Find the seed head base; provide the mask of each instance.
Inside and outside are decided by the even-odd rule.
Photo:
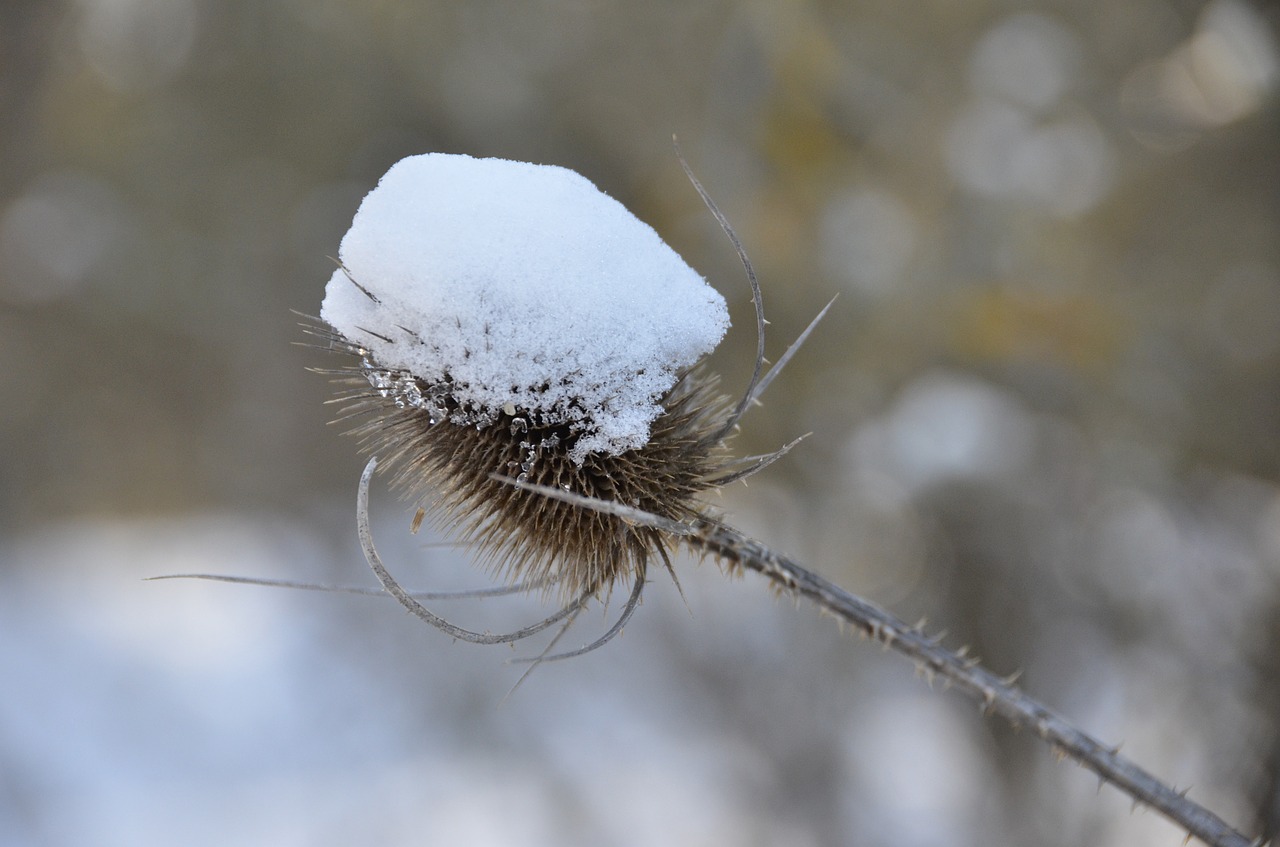
[[[490,410],[491,422],[480,426],[455,423],[447,386],[427,386],[410,376],[378,367],[365,350],[326,326],[310,330],[329,339],[332,348],[356,360],[338,371],[335,381],[349,388],[338,400],[343,408],[339,419],[359,421],[349,432],[359,438],[364,452],[378,456],[383,467],[389,469],[392,488],[419,502],[435,526],[473,549],[497,579],[555,586],[566,603],[583,594],[608,594],[617,582],[632,582],[656,556],[666,562],[675,540],[662,531],[508,485],[503,478],[628,506],[679,523],[687,523],[704,513],[697,497],[736,465],[726,457],[721,430],[730,404],[717,390],[717,378],[701,366],[684,373],[660,403],[665,410],[653,423],[647,444],[615,455],[591,453],[579,464],[570,457],[576,436],[566,425],[547,425],[519,409]]]

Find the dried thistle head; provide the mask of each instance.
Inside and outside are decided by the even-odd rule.
[[[379,367],[365,351],[336,336],[333,347],[358,359],[339,380],[352,389],[343,397],[343,417],[359,420],[351,433],[391,471],[393,487],[419,502],[437,526],[473,548],[498,577],[506,581],[557,587],[564,600],[600,593],[643,576],[648,563],[657,559],[670,567],[669,554],[675,539],[658,529],[510,485],[508,478],[626,505],[673,521],[688,522],[703,514],[697,497],[729,469],[720,432],[729,405],[716,390],[716,379],[701,367],[685,372],[660,401],[664,411],[653,421],[648,442],[617,454],[589,453],[579,463],[571,455],[578,438],[566,424],[545,424],[524,409],[500,409],[488,425],[457,424],[413,404],[410,398],[430,393],[436,387]]]
[[[724,301],[646,226],[580,176],[559,168],[432,154],[399,162],[365,200],[342,246],[340,269],[330,279],[317,333],[352,361],[336,374],[345,385],[343,417],[359,420],[353,431],[392,473],[393,485],[419,502],[437,525],[474,547],[500,578],[557,587],[565,599],[606,593],[620,581],[640,580],[655,557],[670,567],[671,538],[657,528],[510,485],[510,479],[623,505],[672,521],[687,523],[702,514],[697,496],[734,475],[722,445],[748,398],[732,413],[708,370],[697,365],[728,328]]]

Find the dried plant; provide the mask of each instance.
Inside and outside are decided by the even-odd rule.
[[[781,593],[810,600],[826,613],[913,662],[930,682],[938,679],[975,700],[985,714],[999,716],[1045,741],[1055,755],[1070,759],[1181,826],[1188,834],[1216,847],[1261,845],[1164,783],[1018,689],[1015,676],[1002,678],[981,667],[978,661],[858,597],[725,524],[700,498],[707,492],[756,472],[784,455],[795,442],[771,454],[734,460],[725,446],[741,420],[830,307],[824,310],[766,374],[764,370],[764,316],[760,290],[752,265],[733,229],[680,157],[687,176],[737,250],[751,286],[757,327],[757,351],[752,379],[736,404],[719,393],[714,375],[701,364],[682,369],[659,402],[661,413],[652,421],[646,443],[616,452],[575,450],[592,431],[578,421],[509,403],[488,409],[469,406],[449,375],[428,378],[382,359],[368,341],[395,342],[369,329],[358,339],[316,318],[307,327],[325,348],[348,357],[348,364],[325,371],[346,389],[337,400],[370,458],[359,484],[356,522],[367,561],[386,591],[415,616],[455,638],[485,644],[516,642],[560,624],[559,632],[533,664],[576,656],[600,647],[618,633],[637,608],[651,563],[657,561],[675,579],[671,555],[682,546],[733,571],[756,571]],[[384,566],[371,534],[368,503],[370,482],[378,467],[390,469],[392,486],[421,503],[414,529],[425,513],[475,552],[508,587],[497,592],[536,590],[558,594],[562,607],[541,621],[505,634],[478,633],[454,625],[422,606],[419,595],[406,591]],[[630,585],[623,612],[603,636],[577,650],[549,653],[590,600],[608,597],[617,585]],[[381,307],[380,294],[344,263],[339,273],[374,308]],[[311,588],[319,587],[233,576],[232,581]],[[413,327],[404,327],[409,345],[423,341]]]

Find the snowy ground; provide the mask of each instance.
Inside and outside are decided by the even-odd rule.
[[[682,563],[687,610],[662,576],[622,638],[592,656],[540,670],[504,702],[519,669],[504,664],[509,650],[451,643],[384,600],[202,582],[145,582],[144,577],[167,573],[218,572],[371,584],[354,549],[325,550],[303,526],[261,516],[196,514],[185,520],[63,524],[5,546],[0,571],[0,761],[0,842],[10,845],[226,845],[465,844],[469,845],[828,844],[855,830],[899,844],[981,843],[1001,832],[1000,811],[984,798],[991,739],[967,702],[929,692],[905,666],[786,601],[774,600],[757,580],[726,580],[712,564]],[[459,553],[409,538],[400,510],[389,506],[380,534],[385,556],[438,589],[484,584]],[[1088,799],[1125,843],[1170,843],[1171,829],[1151,815],[1130,817],[1117,794]],[[461,619],[496,628],[540,613],[536,602],[526,599],[462,603]],[[1053,782],[1086,790],[1087,777],[1068,766],[1045,764]]]

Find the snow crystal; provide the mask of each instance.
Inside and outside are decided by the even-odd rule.
[[[647,443],[650,424],[663,411],[657,402],[674,384],[677,374],[714,349],[729,325],[724,300],[646,225],[580,175],[564,168],[458,155],[428,154],[406,158],[392,167],[362,203],[340,247],[341,268],[329,280],[320,316],[349,340],[365,348],[379,368],[408,372],[431,386],[444,385],[463,409],[494,412],[515,409],[550,424],[568,423],[580,436],[570,455],[579,463],[590,452],[617,454]]]

